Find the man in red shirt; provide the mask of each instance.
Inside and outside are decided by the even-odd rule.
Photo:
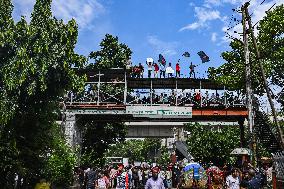
[[[179,78],[180,76],[180,68],[179,61],[181,60],[178,60],[177,64],[176,62],[176,77]]]
[[[154,63],[154,74],[155,78],[158,78],[159,67],[157,63]]]

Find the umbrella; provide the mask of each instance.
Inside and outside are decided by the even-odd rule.
[[[190,170],[191,169],[199,169],[201,167],[199,163],[193,162],[194,163],[190,163],[185,166],[184,169],[185,172]]]
[[[229,154],[234,155],[252,155],[252,153],[250,149],[246,148],[237,148],[235,149]]]

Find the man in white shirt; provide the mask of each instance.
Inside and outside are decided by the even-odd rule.
[[[240,183],[238,170],[234,168],[235,169],[232,169],[231,175],[227,176],[226,181],[226,189],[240,189]]]

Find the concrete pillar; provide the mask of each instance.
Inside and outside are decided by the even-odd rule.
[[[77,127],[76,122],[76,115],[72,113],[66,113],[65,127],[64,132],[65,138],[68,145],[74,148],[75,147],[78,145],[81,145],[82,139],[80,129]]]

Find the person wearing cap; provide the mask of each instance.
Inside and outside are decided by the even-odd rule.
[[[152,177],[147,180],[145,187],[145,189],[165,189],[164,183],[162,179],[162,177],[161,179],[158,175],[159,173],[159,169],[158,167],[154,167],[153,169],[152,167]]]

